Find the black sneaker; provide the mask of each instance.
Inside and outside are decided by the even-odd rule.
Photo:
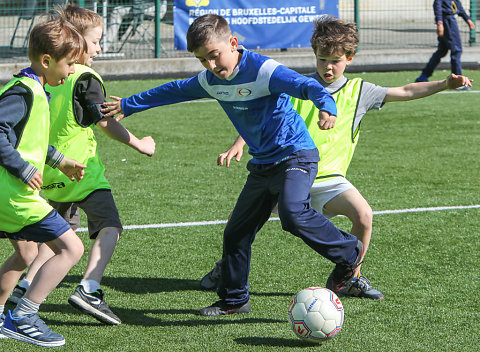
[[[220,283],[221,279],[221,266],[223,259],[221,259],[216,263],[214,268],[201,279],[200,283],[200,287],[202,290],[211,291],[215,291],[218,287]]]
[[[341,292],[339,296],[346,297],[355,297],[373,299],[381,300],[384,299],[384,295],[378,290],[373,288],[369,280],[365,276],[360,273],[361,276],[353,278],[350,282],[345,285],[345,287],[349,286],[348,290],[344,290],[347,292]]]
[[[234,306],[228,306],[223,300],[219,300],[212,305],[211,306],[200,309],[198,313],[203,316],[217,316],[230,314],[241,313],[249,313],[251,310],[251,306],[249,301],[243,304]]]
[[[117,325],[121,324],[121,320],[112,312],[108,305],[104,300],[104,295],[102,290],[100,289],[92,293],[86,293],[82,285],[78,285],[75,290],[73,295],[69,297],[68,301],[72,306],[81,311],[92,316],[96,319],[105,324],[112,325]]]
[[[18,304],[25,294],[27,289],[24,288],[19,286],[20,285],[16,285],[13,291],[11,296],[8,299],[8,301],[14,304]]]
[[[362,241],[358,241],[357,248],[358,256],[352,264],[337,264],[332,272],[329,276],[326,283],[326,287],[335,293],[340,297],[348,293],[351,285],[351,281],[353,280],[356,268],[362,263],[364,253]]]
[[[17,320],[13,318],[10,310],[8,312],[0,332],[7,337],[21,341],[27,342],[36,345],[46,347],[57,347],[65,344],[65,340],[63,336],[50,330],[43,320],[41,320],[37,314],[22,318]]]

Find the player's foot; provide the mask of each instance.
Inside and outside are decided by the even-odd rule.
[[[36,314],[16,320],[11,315],[11,311],[8,312],[1,330],[2,334],[10,338],[40,346],[47,347],[57,347],[65,344],[65,340],[63,336],[52,331],[49,328]]]
[[[360,273],[360,276],[352,278],[351,282],[346,284],[345,287],[349,286],[349,290],[342,290],[336,294],[340,297],[354,297],[383,300],[385,296],[378,290],[373,288],[369,280],[365,276]]]
[[[1,328],[2,328],[4,324],[5,316],[6,315],[2,314],[0,316],[0,330],[1,332]],[[5,339],[8,337],[4,335],[0,332],[0,339]]]
[[[221,259],[216,263],[214,268],[201,279],[200,283],[200,287],[202,290],[213,291],[217,289],[220,283],[221,277],[221,266],[223,259]]]
[[[472,89],[472,87],[468,86],[464,86],[456,88],[456,90],[461,91],[471,91]]]
[[[14,304],[18,304],[23,297],[26,291],[26,289],[17,285],[16,285],[13,291],[11,296],[8,299],[8,301]]]
[[[203,308],[199,310],[199,314],[203,316],[217,316],[230,314],[241,313],[249,313],[251,310],[251,306],[249,301],[243,304],[234,306],[228,306],[223,300],[219,300],[210,306]]]
[[[344,296],[349,293],[349,290],[352,285],[352,282],[354,278],[357,267],[362,264],[364,252],[364,248],[362,242],[358,240],[357,247],[357,257],[353,263],[349,264],[341,263],[343,264],[337,264],[332,272],[329,276],[326,283],[326,287],[335,293],[339,296]]]
[[[71,305],[84,313],[88,314],[92,316],[96,319],[105,324],[112,325],[116,325],[121,324],[120,318],[115,315],[111,310],[108,305],[104,300],[104,292],[100,289],[92,293],[86,293],[82,285],[78,285],[75,290],[73,295],[69,297],[68,301]]]
[[[426,77],[423,73],[414,81],[417,82],[427,82],[429,81],[427,75]]]

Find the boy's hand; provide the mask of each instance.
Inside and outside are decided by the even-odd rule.
[[[68,177],[72,181],[76,180],[79,181],[83,178],[86,166],[76,161],[76,160],[64,157],[63,159],[58,166],[58,169]]]
[[[121,102],[122,98],[115,96],[110,96],[109,98],[114,100],[116,101],[110,102],[106,102],[102,105],[106,106],[105,108],[101,109],[101,112],[105,114],[103,115],[106,117],[112,117],[118,114],[118,115],[119,116],[115,117],[116,121],[119,121],[125,117],[121,106]]]
[[[319,111],[319,118],[318,125],[321,130],[327,130],[332,128],[335,126],[336,116],[334,115],[330,115],[328,112],[324,111]]]
[[[450,89],[454,89],[459,88],[463,86],[467,87],[471,87],[472,85],[473,80],[468,78],[468,77],[460,75],[457,75],[452,73],[448,76],[446,80],[447,88]]]
[[[151,136],[147,136],[139,140],[139,145],[137,149],[140,153],[146,155],[150,157],[154,155],[156,145],[154,140]]]
[[[227,168],[230,166],[230,162],[235,156],[235,160],[238,162],[240,161],[243,154],[243,145],[241,146],[235,144],[225,152],[220,154],[217,159],[217,165],[219,166],[223,166],[223,163],[225,159],[226,161],[226,166]]]
[[[31,188],[40,190],[43,183],[42,175],[37,169],[35,173],[33,176],[28,183],[28,184]]]
[[[439,37],[443,37],[444,33],[444,29],[443,22],[439,22],[441,21],[437,22],[437,34]]]
[[[469,24],[469,29],[472,30],[476,29],[475,28],[475,26],[472,20],[468,19],[470,20],[467,20],[468,26]]]

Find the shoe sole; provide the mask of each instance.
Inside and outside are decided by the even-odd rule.
[[[2,327],[0,331],[5,337],[25,342],[44,347],[57,347],[65,345],[65,339],[58,341],[46,342],[48,341],[40,341],[18,333]]]
[[[74,307],[82,312],[92,316],[99,321],[105,324],[110,325],[118,325],[122,323],[119,321],[94,308],[80,298],[73,295],[68,299],[68,303]]]

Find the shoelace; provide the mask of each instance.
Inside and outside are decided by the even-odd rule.
[[[359,288],[363,291],[367,291],[371,289],[372,287],[370,282],[365,276],[361,275],[354,283],[353,285]]]

